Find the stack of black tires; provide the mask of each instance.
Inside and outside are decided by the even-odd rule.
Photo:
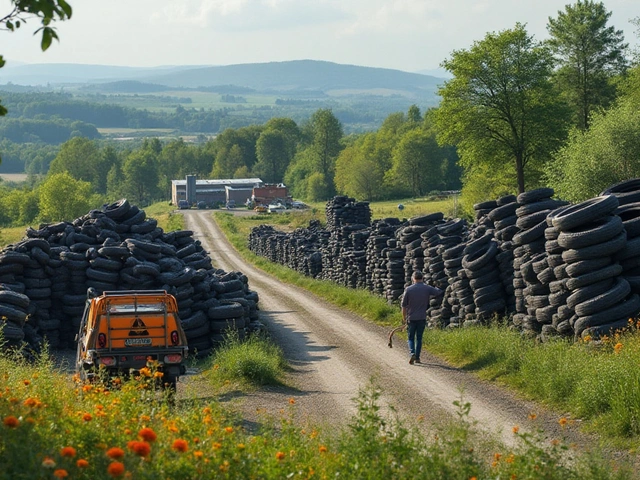
[[[249,290],[247,277],[238,272],[226,272],[214,269],[209,257],[191,231],[163,232],[154,219],[147,219],[145,212],[124,199],[70,222],[42,225],[38,230],[28,229],[26,239],[14,245],[10,245],[0,252],[0,290],[13,292],[4,296],[13,300],[14,308],[8,306],[3,328],[13,341],[25,340],[32,349],[38,349],[45,338],[51,348],[73,348],[89,288],[99,292],[109,290],[164,289],[176,297],[180,316],[191,348],[201,355],[208,354],[220,339],[220,321],[226,321],[243,336],[246,328],[258,328],[257,295]],[[21,327],[22,339],[18,333],[15,326]]]

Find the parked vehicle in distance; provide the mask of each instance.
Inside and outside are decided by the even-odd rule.
[[[230,200],[226,203],[226,207],[229,208],[234,208],[236,207],[236,203],[234,199]]]
[[[206,209],[207,207],[207,206],[206,202],[203,201],[199,201],[197,204],[197,208],[200,209]]]
[[[268,208],[266,206],[262,205],[256,205],[258,206],[254,207],[254,211],[258,213],[266,213],[268,212]]]
[[[307,206],[304,202],[298,201],[294,201],[291,203],[291,207],[294,209],[303,209],[308,208],[308,204]]]
[[[82,380],[90,380],[104,371],[110,376],[137,374],[151,362],[162,372],[159,384],[165,388],[175,390],[178,377],[186,372],[186,361],[188,354],[187,340],[179,319],[176,299],[164,290],[139,290],[105,291],[101,294],[89,288],[85,308],[77,336],[76,370]]]
[[[282,205],[280,204],[276,204],[278,205],[269,205],[268,208],[268,212],[271,213],[282,213],[286,212],[286,208]]]
[[[186,200],[179,200],[178,205],[179,209],[190,209],[191,207],[190,203]]]

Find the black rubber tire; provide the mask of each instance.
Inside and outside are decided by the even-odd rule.
[[[566,202],[562,202],[554,200],[544,200],[536,202],[521,205],[516,211],[516,215],[520,218],[524,217],[544,211],[548,213],[562,206],[566,205]],[[546,215],[543,216],[546,218]]]
[[[515,203],[510,203],[505,205],[499,206],[491,211],[488,215],[489,219],[495,222],[514,216],[516,211],[518,207],[517,203],[513,202]]]
[[[533,308],[543,308],[549,305],[549,300],[548,295],[534,295],[526,297],[526,301],[527,305]]]
[[[565,291],[567,290],[566,285],[566,279],[559,279],[561,280],[556,280],[549,283],[548,287],[551,294],[554,294]]]
[[[548,267],[537,275],[537,278],[539,282],[545,285],[549,285],[552,281],[556,280],[555,274],[554,273],[554,269],[550,267]]]
[[[472,254],[486,246],[493,238],[493,236],[491,233],[487,233],[482,236],[474,240],[468,242],[463,250],[463,255],[468,255]]]
[[[547,227],[546,221],[543,221],[535,226],[525,231],[520,232],[513,237],[513,243],[516,245],[521,246],[533,243],[537,240],[542,239],[544,244],[544,232]]]
[[[619,206],[615,213],[616,215],[620,217],[627,232],[628,238],[634,238],[640,236],[640,203],[633,203]],[[640,195],[640,191],[638,191],[638,195]]]
[[[483,210],[489,210],[494,209],[498,207],[497,201],[495,200],[489,200],[491,201],[487,201],[474,204],[473,207],[474,211]]]
[[[617,198],[611,195],[606,195],[593,198],[578,204],[564,207],[555,211],[550,214],[553,226],[557,227],[562,231],[566,231],[574,229],[610,214],[619,206]]]
[[[30,302],[29,296],[10,290],[0,290],[0,304],[6,304],[4,305],[14,306],[20,309],[28,309]]]
[[[493,292],[485,294],[478,296],[474,294],[474,302],[477,307],[482,306],[499,299],[504,299],[504,294],[500,288],[495,288]]]
[[[127,199],[120,199],[120,200],[111,204],[105,204],[102,208],[102,212],[109,218],[117,220],[126,216],[129,211],[131,207]]]
[[[189,317],[185,318],[181,318],[181,323],[182,327],[186,330],[190,329],[192,330],[202,326],[203,324],[208,323],[208,319],[206,314],[202,311],[198,311]]]
[[[549,289],[548,285],[544,285],[540,283],[534,283],[536,284],[531,284],[527,286],[522,290],[522,294],[526,297],[537,295],[545,295],[549,294]]]
[[[576,335],[580,335],[584,329],[591,327],[597,327],[611,322],[611,319],[623,319],[627,320],[636,316],[640,311],[640,296],[637,294],[633,294],[629,299],[605,310],[599,312],[585,317],[581,317],[574,323],[574,328]]]
[[[475,310],[478,315],[490,315],[496,313],[503,313],[506,307],[506,303],[504,299],[498,299],[476,308]]]
[[[603,257],[594,259],[575,262],[567,265],[566,270],[567,274],[571,277],[574,278],[584,274],[598,270],[612,264],[612,259],[609,257]]]
[[[540,211],[520,217],[518,217],[516,224],[521,230],[527,230],[537,225],[541,222],[545,222],[545,231],[547,227],[546,218],[548,214],[549,210]]]
[[[561,254],[552,254],[547,256],[547,263],[549,267],[554,268],[560,265],[564,264],[564,261]]]
[[[190,329],[184,329],[185,336],[190,344],[193,340],[208,336],[210,332],[210,327],[209,322],[204,322],[203,324],[197,327]]]
[[[86,271],[87,278],[93,280],[100,282],[107,283],[116,284],[119,279],[119,273],[114,271],[108,271],[91,268],[87,268]]]
[[[5,317],[10,321],[21,325],[25,321],[27,314],[24,310],[12,305],[0,304],[0,318]]]
[[[593,245],[579,249],[571,249],[567,250],[562,253],[563,258],[567,264],[573,263],[578,261],[595,259],[613,255],[622,250],[627,243],[626,232],[622,231],[621,233],[612,239],[600,244]]]
[[[552,325],[552,318],[557,309],[555,306],[550,305],[548,306],[536,309],[535,317],[538,322],[543,325]]]
[[[613,278],[620,275],[622,272],[622,267],[618,264],[613,264],[606,267],[572,278],[568,279],[566,284],[568,289],[572,291],[601,281],[609,278]]]
[[[559,306],[567,304],[565,303],[570,294],[567,290],[549,294],[549,301],[550,305],[556,307],[556,310]]]
[[[207,317],[211,320],[224,320],[243,317],[244,313],[244,307],[238,303],[234,303],[230,304],[222,305],[215,307],[211,307],[208,311]]]
[[[578,304],[574,308],[575,312],[578,316],[583,317],[588,316],[609,308],[626,298],[632,290],[627,280],[621,277],[617,277],[614,284],[611,289],[590,299]]]
[[[409,225],[413,226],[414,225],[426,225],[430,223],[440,221],[444,219],[444,214],[439,212],[435,213],[421,216],[412,217],[409,221]]]
[[[482,277],[488,274],[496,273],[496,277],[500,274],[497,270],[497,266],[494,262],[490,262],[482,268],[474,271],[469,269],[461,269],[465,272],[466,278],[470,279],[470,280]]]
[[[517,202],[522,205],[524,204],[531,203],[547,199],[553,196],[555,192],[552,188],[540,188],[528,191],[522,193],[517,196]]]
[[[624,227],[621,218],[614,215],[603,218],[591,223],[583,225],[581,228],[561,232],[557,240],[559,245],[566,249],[579,249],[606,242],[612,239],[621,233]]]
[[[617,252],[614,257],[617,260],[622,260],[626,259],[640,256],[640,237],[630,239],[628,238],[624,248]]]
[[[610,337],[614,335],[617,331],[621,331],[628,327],[628,319],[623,318],[616,321],[611,322],[606,324],[595,327],[590,327],[585,329],[580,333],[579,337],[584,338],[598,339],[606,335]]]
[[[110,271],[117,272],[122,268],[122,264],[119,260],[114,260],[102,257],[98,257],[89,261],[92,268]]]
[[[484,267],[493,259],[494,259],[498,252],[498,246],[496,242],[489,242],[487,246],[479,249],[472,253],[463,257],[462,262],[463,267],[470,270],[477,271]]]
[[[28,254],[9,250],[4,252],[0,256],[0,267],[9,265],[14,264],[26,265],[30,263],[31,258]]]

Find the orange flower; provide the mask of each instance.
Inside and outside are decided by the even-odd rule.
[[[76,463],[76,466],[79,468],[88,468],[89,466],[89,464],[87,460],[83,459],[78,459]]]
[[[150,377],[152,374],[150,369],[146,367],[144,367],[139,370],[140,375],[146,377]]]
[[[275,456],[277,460],[281,461],[282,460],[285,458],[285,453],[280,451],[278,451]]]
[[[123,457],[125,453],[121,448],[117,447],[113,447],[108,450],[107,449],[106,455],[111,458],[114,459],[119,459]]]
[[[89,413],[84,413],[82,417],[82,419],[86,422],[88,422],[92,420],[92,415]]]
[[[623,348],[623,344],[619,342],[614,346],[614,352],[617,354],[619,354]]]
[[[537,418],[537,414],[533,413],[530,413],[529,415],[529,419],[531,420],[535,420]]]
[[[188,449],[188,444],[185,440],[181,439],[177,439],[173,442],[172,447],[173,450],[183,453],[187,451]]]
[[[517,425],[513,427],[512,430],[514,434],[517,434],[519,431],[519,425],[518,427]]]
[[[208,415],[212,413],[212,411],[210,407],[205,407],[203,410],[203,414]]]
[[[93,388],[92,385],[88,384],[87,384],[82,387],[83,392],[88,393],[86,392],[90,392]]]
[[[125,466],[123,463],[119,462],[113,462],[111,463],[110,463],[107,469],[107,473],[111,476],[115,478],[115,477],[119,477],[123,475],[125,471]]]
[[[164,373],[160,371],[156,371],[155,373],[154,371],[153,377],[156,378],[162,378],[164,375]]]
[[[23,381],[24,385],[26,386],[30,385],[31,381],[30,383],[30,380],[26,379],[24,380]]]
[[[558,423],[564,428],[568,422],[568,420],[564,417],[563,417],[558,420]]]
[[[146,427],[147,428],[143,428],[138,432],[138,436],[144,440],[144,441],[152,443],[153,442],[157,439],[157,436],[155,432],[150,428]]]
[[[68,473],[65,469],[56,469],[53,473],[54,477],[61,479],[68,477],[69,474]]]
[[[215,450],[217,450],[221,448],[222,446],[223,445],[218,442],[215,442],[212,444],[212,448]]]
[[[10,428],[15,428],[19,426],[20,422],[15,416],[6,416],[3,421],[4,425]]]
[[[319,452],[322,453],[326,453],[327,451],[327,447],[323,445],[322,444],[319,448]]]
[[[76,456],[76,449],[70,446],[68,446],[62,448],[60,454],[63,457],[67,457],[72,458]]]
[[[30,398],[25,399],[25,400],[23,403],[23,405],[28,407],[32,407],[36,406],[38,402],[37,399],[29,397]]]
[[[203,457],[204,453],[202,451],[198,450],[199,451],[195,451],[193,454],[195,458],[200,459]]]
[[[227,433],[232,433],[233,431],[233,427],[229,426],[228,426],[224,428]]]
[[[294,398],[290,398],[289,401],[289,403],[293,405],[294,403],[295,405],[295,400]]]
[[[145,457],[149,456],[151,452],[151,448],[149,443],[143,441],[141,442],[134,442],[134,443],[131,449],[137,455],[141,457]]]
[[[56,462],[50,457],[45,457],[42,462],[42,466],[45,468],[53,468],[56,466]]]
[[[140,421],[143,422],[148,422],[152,419],[147,415],[141,415],[140,417]]]

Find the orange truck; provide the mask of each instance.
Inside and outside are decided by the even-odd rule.
[[[162,386],[175,390],[178,378],[186,372],[185,362],[188,355],[187,340],[179,319],[176,299],[164,290],[105,291],[100,295],[89,289],[84,312],[77,337],[76,370],[82,380],[91,380],[100,370],[114,376],[135,373],[152,362],[162,374]]]

